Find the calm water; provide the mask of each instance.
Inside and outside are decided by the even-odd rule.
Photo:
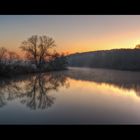
[[[0,124],[126,124],[124,123],[136,124],[134,123],[140,124],[140,72],[119,71],[113,70],[98,69],[82,68],[69,68],[68,71],[55,72],[38,75],[22,76],[11,79],[5,80],[0,79]]]

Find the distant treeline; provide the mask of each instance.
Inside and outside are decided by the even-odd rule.
[[[70,55],[66,58],[68,58],[68,64],[69,66],[78,67],[84,67],[101,68],[117,69],[122,70],[135,70],[139,71],[140,69],[140,49],[136,49],[136,48],[134,49],[115,49],[109,50],[97,51],[81,53],[78,53]]]

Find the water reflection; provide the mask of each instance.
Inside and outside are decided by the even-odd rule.
[[[55,98],[51,91],[57,91],[59,94],[59,88],[64,87],[68,88],[70,85],[72,81],[68,79],[73,78],[71,79],[78,80],[94,82],[99,85],[103,83],[109,85],[117,87],[123,90],[124,91],[121,92],[125,94],[125,90],[134,90],[138,97],[140,97],[140,72],[119,71],[112,70],[98,69],[78,68],[71,68],[67,71],[55,72],[43,74],[31,75],[21,76],[16,78],[8,79],[1,79],[0,82],[0,107],[4,106],[9,102],[14,100],[18,100],[29,108],[33,110],[40,109],[45,109],[52,106],[55,102]],[[84,86],[84,83],[80,86]],[[71,89],[66,89],[69,90]]]
[[[70,70],[65,73],[68,77],[78,80],[86,81],[95,82],[98,84],[104,84],[102,83],[112,86],[117,87],[123,90],[134,90],[138,97],[139,95],[140,97],[140,72],[122,71],[117,70],[99,69],[81,68],[69,68]],[[125,92],[124,93],[125,95]]]
[[[66,76],[62,75],[62,73],[46,73],[48,74],[43,74],[23,76],[17,78],[6,80],[5,79],[0,81],[0,107],[2,107],[7,104],[8,101],[11,101],[15,99],[20,99],[20,101],[23,105],[24,104],[31,109],[35,110],[38,109],[44,109],[52,106],[52,104],[54,104],[55,97],[48,93],[53,90],[58,91],[59,89],[59,87],[64,86],[69,87],[69,83],[66,82],[67,80]]]

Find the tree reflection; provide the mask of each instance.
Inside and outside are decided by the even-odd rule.
[[[24,104],[31,109],[35,110],[38,109],[44,109],[52,106],[53,103],[54,105],[55,97],[49,92],[54,91],[58,91],[59,89],[59,87],[64,86],[69,87],[69,83],[67,82],[67,78],[60,72],[56,72],[58,73],[37,74],[39,75],[25,76],[21,77],[18,79],[4,80],[0,81],[0,107],[4,106],[7,102],[12,100],[19,99],[22,104]]]

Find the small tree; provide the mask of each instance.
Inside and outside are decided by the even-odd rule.
[[[6,57],[7,51],[8,50],[3,47],[1,47],[0,50],[0,63],[2,63],[2,62]]]

